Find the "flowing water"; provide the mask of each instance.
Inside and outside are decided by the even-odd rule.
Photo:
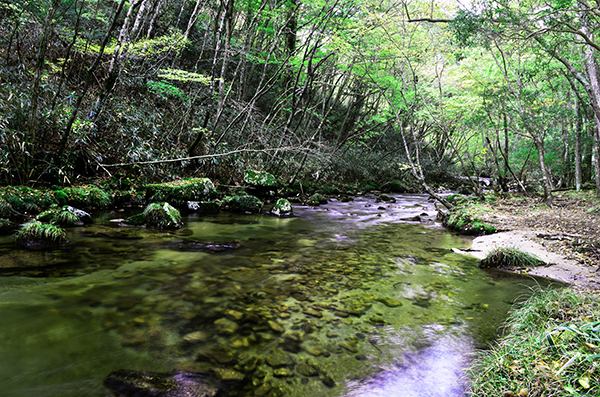
[[[18,251],[9,239],[0,240],[0,384],[1,396],[73,396],[106,397],[112,394],[101,383],[109,372],[119,369],[207,372],[223,380],[230,396],[415,396],[456,397],[464,395],[464,369],[475,350],[492,342],[514,299],[525,296],[541,281],[482,271],[471,257],[454,253],[450,248],[468,247],[471,240],[451,234],[433,223],[435,208],[424,196],[397,196],[397,204],[378,204],[369,196],[347,203],[336,202],[316,208],[295,207],[296,217],[281,219],[266,215],[188,214],[184,230],[169,232],[123,227],[114,221],[124,213],[96,213],[96,224],[69,230],[69,245],[50,251]],[[402,222],[418,215],[422,222]]]

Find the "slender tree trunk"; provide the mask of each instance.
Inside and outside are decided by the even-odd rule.
[[[575,110],[575,120],[576,118],[575,127],[575,186],[577,191],[581,191],[582,173],[582,162],[581,164],[582,156],[581,138],[582,132],[582,116],[579,103],[579,100],[577,96],[575,96],[574,106]]]

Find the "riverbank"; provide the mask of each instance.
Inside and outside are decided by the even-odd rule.
[[[598,240],[600,235],[600,201],[590,192],[570,192],[556,196],[552,207],[545,205],[539,199],[526,197],[514,197],[497,199],[493,204],[478,204],[476,210],[478,218],[498,229],[499,233],[476,237],[473,242],[471,254],[481,259],[485,258],[490,251],[497,247],[511,247],[533,254],[547,264],[533,269],[517,268],[514,272],[530,274],[568,283],[579,289],[600,290],[600,244]]]
[[[570,193],[557,196],[551,208],[535,199],[518,197],[497,200],[493,205],[475,205],[477,217],[502,231],[495,234],[476,237],[473,241],[471,254],[483,260],[493,249],[504,247],[515,248],[533,255],[544,261],[546,265],[534,268],[519,268],[510,270],[517,273],[533,275],[568,283],[572,288],[536,290],[528,300],[516,304],[504,326],[504,336],[488,350],[479,352],[469,371],[471,397],[494,396],[503,397],[561,395],[586,396],[597,395],[600,385],[598,373],[594,363],[598,356],[597,342],[600,330],[600,303],[598,296],[600,289],[600,258],[598,254],[598,239],[600,235],[598,201],[591,193]]]

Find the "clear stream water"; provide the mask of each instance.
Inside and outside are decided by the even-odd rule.
[[[93,225],[70,229],[66,246],[52,251],[19,251],[7,237],[0,242],[0,395],[8,397],[112,396],[102,383],[107,374],[118,369],[203,372],[211,370],[221,379],[245,378],[227,383],[230,396],[383,396],[456,397],[464,395],[464,369],[475,351],[492,342],[513,301],[530,293],[530,288],[544,281],[482,271],[472,257],[453,253],[450,248],[469,247],[470,240],[445,231],[433,222],[435,208],[424,196],[397,196],[396,204],[378,204],[369,195],[349,203],[334,202],[317,208],[295,207],[295,218],[281,219],[266,215],[188,214],[182,231],[167,232],[120,226],[113,220],[124,217],[124,213],[97,213]],[[402,221],[419,215],[423,222]]]

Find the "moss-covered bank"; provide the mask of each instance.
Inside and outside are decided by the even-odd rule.
[[[491,205],[493,205],[494,197],[490,196],[485,198],[472,198],[460,195],[451,195],[446,200],[454,205],[451,209],[445,212],[440,212],[438,217],[445,226],[450,229],[466,235],[474,235],[493,234],[499,230],[477,216],[483,211],[492,212]]]

